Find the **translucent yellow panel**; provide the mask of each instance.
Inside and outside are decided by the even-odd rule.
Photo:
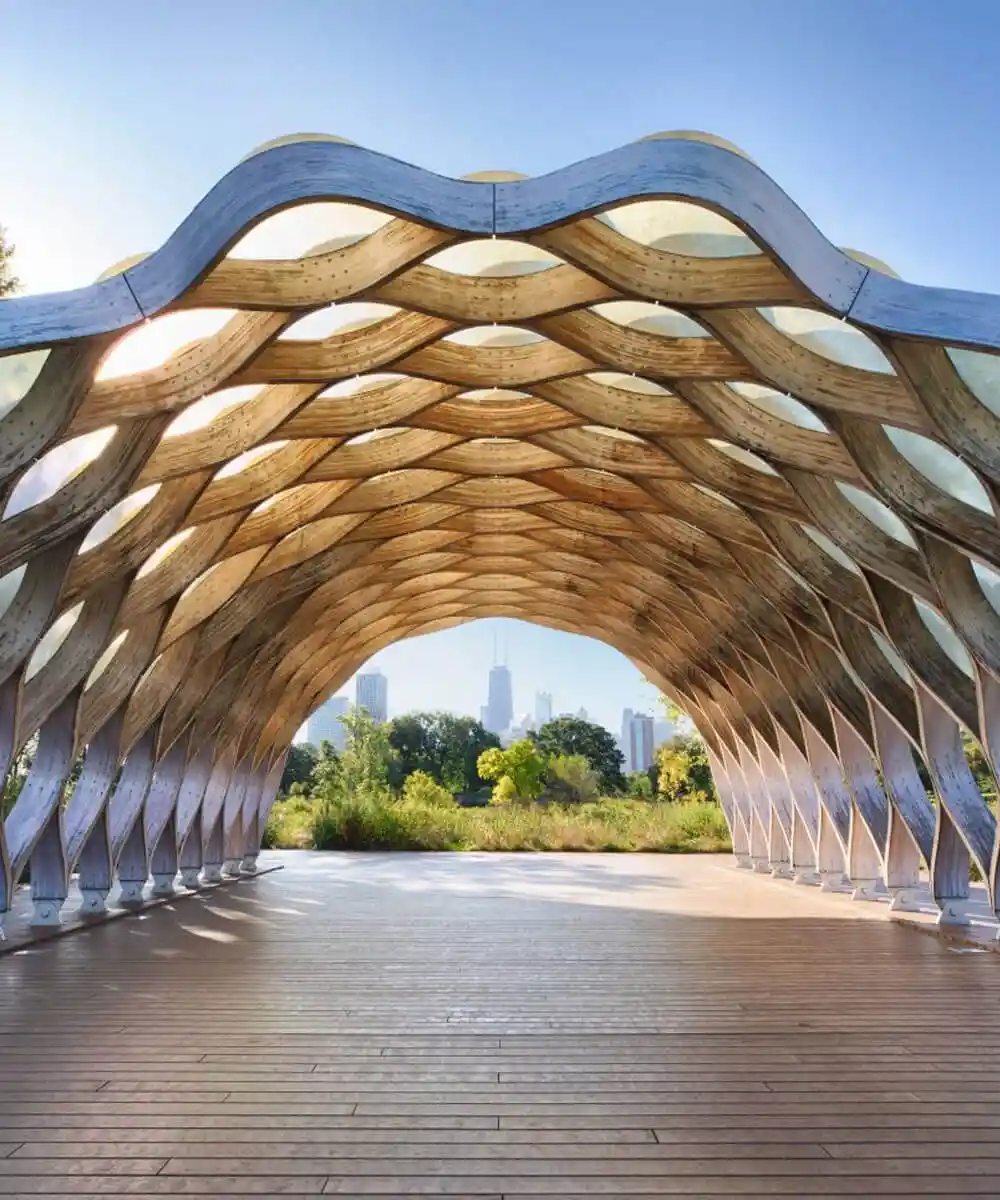
[[[792,340],[830,360],[846,365],[885,374],[895,374],[894,369],[886,356],[873,341],[858,329],[843,320],[811,310],[789,307],[771,307],[758,310],[764,318]]]
[[[455,274],[485,277],[510,277],[530,274],[560,265],[562,260],[543,249],[518,241],[499,239],[486,239],[468,242],[442,250],[426,260],[427,265]]]
[[[918,598],[914,598],[914,603],[923,622],[941,647],[954,664],[968,676],[973,677],[973,665],[970,657],[951,626],[935,609]]]
[[[116,426],[109,426],[70,440],[54,448],[31,466],[20,479],[12,492],[3,514],[5,520],[52,497],[81,471],[100,456],[115,434]]]
[[[37,378],[49,354],[48,350],[40,350],[0,357],[0,420],[15,407],[25,395]]]
[[[97,547],[125,525],[147,505],[151,502],[161,487],[158,482],[124,498],[94,524],[81,545],[78,553],[82,554]]]
[[[493,402],[502,401],[515,401],[532,398],[531,394],[513,389],[489,388],[485,389],[472,389],[459,394],[455,399],[477,403],[485,401]]]
[[[173,420],[164,432],[163,438],[169,438],[207,427],[225,412],[246,403],[264,391],[263,385],[242,385],[215,392],[190,405]]]
[[[643,245],[674,253],[709,258],[720,258],[760,254],[760,249],[739,227],[724,217],[708,209],[684,201],[655,200],[630,202],[601,214],[599,218],[627,237]]]
[[[772,388],[760,384],[732,381],[726,385],[743,398],[766,413],[800,427],[817,431],[828,432],[828,428],[818,415],[804,404],[795,399]]]
[[[233,309],[192,309],[162,316],[146,321],[117,342],[103,362],[96,376],[99,381],[126,376],[162,365],[173,355],[186,346],[218,333],[237,313]]]
[[[941,490],[971,506],[992,515],[992,506],[985,488],[972,471],[954,454],[930,439],[917,434],[890,426],[882,426],[895,447],[912,466]]]
[[[995,415],[1000,416],[1000,357],[995,355],[954,348],[950,348],[946,351],[958,373],[977,399]]]
[[[115,657],[128,637],[129,630],[124,630],[116,636],[99,657],[85,683],[85,691],[93,687]]]
[[[812,526],[802,524],[801,528],[811,541],[826,554],[844,568],[855,574],[860,574],[860,568],[839,546],[823,533]]]
[[[849,502],[882,531],[905,545],[916,548],[916,544],[906,525],[894,512],[868,492],[848,484],[837,481],[836,485],[841,493]]]
[[[25,680],[29,680],[49,662],[64,642],[79,618],[83,608],[83,601],[60,615],[44,635],[36,647],[27,665],[25,672]]]
[[[280,440],[252,448],[234,458],[220,468],[214,477],[216,479],[222,479],[233,476],[245,470],[254,463],[284,447],[288,444],[287,440]]]
[[[355,243],[379,229],[391,219],[387,214],[359,205],[335,202],[315,202],[287,209],[268,217],[241,238],[229,252],[230,258],[271,260],[297,258],[328,249],[335,249]]]
[[[337,334],[341,334],[373,325],[394,315],[400,311],[397,307],[373,302],[349,302],[334,304],[305,316],[284,330],[278,340],[322,340]]]
[[[531,344],[548,340],[541,335],[533,331],[514,326],[494,325],[492,326],[476,326],[447,335],[444,341],[467,346],[515,346]]]
[[[774,476],[780,474],[763,459],[743,448],[719,439],[709,438],[708,443],[734,460],[762,473]]]
[[[687,315],[667,307],[641,301],[613,301],[594,305],[592,311],[616,324],[667,337],[702,338],[710,337],[711,333]]]

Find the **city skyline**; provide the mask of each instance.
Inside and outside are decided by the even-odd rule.
[[[465,661],[459,670],[451,663],[442,671],[440,648],[448,649],[449,635],[461,632],[453,630],[401,642],[379,653],[340,686],[336,696],[355,697],[358,677],[378,671],[390,682],[387,719],[418,711],[444,711],[485,720],[489,672],[495,664],[496,626],[503,626],[512,685],[512,720],[519,724],[527,714],[537,727],[560,714],[586,712],[587,717],[619,738],[624,708],[653,713],[658,726],[663,723],[658,691],[623,655],[595,640],[549,630],[520,621],[496,619],[473,622],[460,630],[465,636],[460,644]],[[554,678],[547,662],[538,656],[534,645],[540,634],[562,648]],[[298,733],[296,741],[306,741],[307,722]],[[474,653],[465,656],[465,648],[471,639]]]

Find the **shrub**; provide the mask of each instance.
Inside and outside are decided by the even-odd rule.
[[[404,802],[411,805],[422,805],[433,808],[456,808],[456,798],[449,790],[436,782],[431,775],[422,771],[414,771],[406,778],[402,794]]]
[[[581,754],[559,754],[549,760],[547,771],[545,797],[552,801],[563,803],[583,803],[595,801],[600,795],[600,780],[598,774],[591,766],[587,758]]]

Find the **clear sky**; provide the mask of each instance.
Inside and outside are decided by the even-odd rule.
[[[991,0],[722,0],[591,3],[586,0],[385,0],[345,3],[334,0],[10,0],[2,6],[3,69],[0,73],[0,219],[18,245],[17,269],[31,292],[82,285],[128,254],[156,248],[205,191],[248,150],[273,136],[300,131],[330,132],[450,175],[497,167],[538,174],[658,130],[690,127],[714,131],[741,146],[801,204],[833,242],[872,253],[913,281],[1000,292],[996,199],[1000,177],[1000,3]],[[507,637],[517,710],[530,706],[536,686],[554,691],[557,709],[584,707],[615,728],[622,707],[647,704],[651,692],[624,660],[599,645],[513,624]],[[475,712],[484,700],[495,622],[393,647],[377,660],[389,676],[391,708],[448,707]]]

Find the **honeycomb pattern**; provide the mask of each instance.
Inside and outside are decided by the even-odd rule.
[[[905,284],[873,258],[835,249],[766,175],[736,149],[706,135],[661,135],[533,181],[499,172],[450,181],[335,139],[304,135],[261,148],[221,181],[157,253],[120,264],[89,289],[0,304],[0,771],[38,733],[29,779],[2,829],[2,909],[28,862],[40,921],[57,914],[72,869],[97,907],[115,876],[137,896],[151,871],[159,889],[252,864],[290,741],[306,716],[382,646],[481,617],[511,616],[598,638],[617,648],[689,712],[707,741],[740,862],[873,895],[881,880],[904,907],[926,859],[943,915],[958,918],[974,858],[996,900],[996,827],[962,756],[961,729],[971,731],[991,764],[1000,745],[1000,524],[1000,301]],[[930,803],[913,754],[923,759],[941,804]],[[67,800],[65,783],[80,753],[84,770]]]

